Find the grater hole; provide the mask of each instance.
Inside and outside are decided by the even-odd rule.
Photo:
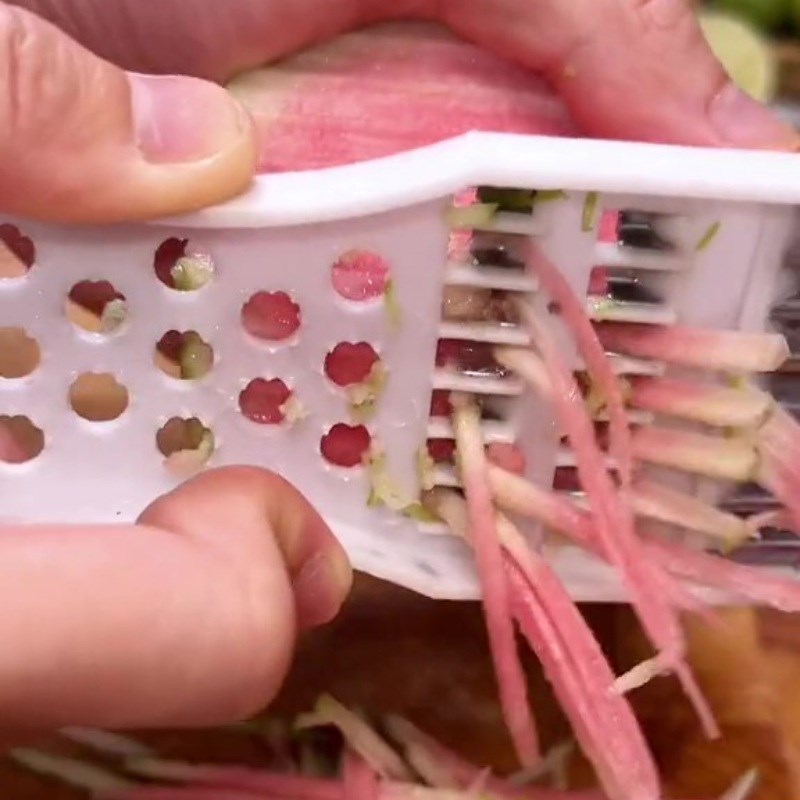
[[[431,417],[445,418],[449,419],[452,415],[453,409],[450,399],[450,392],[446,390],[435,389],[432,393],[429,413]]]
[[[214,366],[214,349],[194,330],[182,332],[175,330],[170,330],[162,336],[155,346],[154,357],[154,364],[165,374],[177,380],[195,380],[203,378]]]
[[[294,395],[286,384],[280,379],[267,380],[262,378],[256,378],[248,383],[244,390],[239,394],[239,408],[244,417],[256,423],[263,425],[274,425],[282,423],[287,417],[287,404]]]
[[[472,264],[479,267],[493,267],[518,272],[525,272],[525,249],[529,238],[523,235],[480,231],[473,231],[470,238],[469,251]]]
[[[258,340],[275,342],[284,341],[292,337],[300,327],[301,321],[301,313],[300,306],[292,300],[288,294],[282,291],[274,292],[259,291],[251,296],[243,306],[241,312],[241,323],[247,333]]]
[[[159,281],[170,289],[183,292],[197,291],[207,284],[213,276],[215,268],[212,260],[209,254],[200,250],[189,249],[189,240],[174,237],[165,240],[159,245],[155,252],[153,264],[154,271]]]
[[[45,437],[43,431],[39,428],[26,416],[13,416],[1,415],[0,420],[0,461],[9,464],[22,464],[33,460],[41,454],[45,446]]]
[[[800,407],[800,381],[796,373],[778,373],[770,374],[767,379],[768,391],[772,394],[776,401],[787,408],[794,409]]]
[[[469,340],[447,339],[440,339],[437,344],[436,359],[436,367],[460,372],[466,375],[504,377],[511,373],[495,361],[493,354],[493,345],[489,343]]]
[[[774,329],[786,338],[791,352],[795,359],[800,350],[800,292],[793,291],[775,302],[770,310],[769,319]]]
[[[363,341],[358,343],[340,342],[325,356],[324,369],[326,375],[331,382],[340,387],[346,387],[366,383],[374,373],[376,366],[380,364],[380,359],[374,348],[368,343]]]
[[[0,378],[12,380],[24,378],[32,373],[38,367],[41,355],[38,343],[21,328],[17,327],[1,327],[0,332]]]
[[[33,241],[22,233],[15,225],[5,223],[0,226],[0,280],[21,278],[27,275],[35,262],[36,251]]]
[[[110,282],[104,280],[98,281],[83,280],[72,286],[65,302],[65,315],[76,327],[91,333],[109,335],[119,330],[127,319],[128,309],[126,299]]]
[[[624,269],[595,266],[591,272],[587,294],[590,300],[597,304],[602,304],[608,314],[615,307],[634,304],[655,306],[660,305],[663,301],[661,297],[642,275],[640,271],[633,269]]]
[[[477,189],[475,200],[479,203],[497,205],[497,212],[530,216],[534,211],[535,206],[538,196],[548,197],[549,192],[541,193],[533,190],[505,187],[498,187],[482,186]]]
[[[518,325],[520,320],[515,299],[521,295],[507,291],[462,285],[447,285],[442,290],[441,318],[448,322],[491,322],[503,325]]]
[[[527,467],[524,455],[518,445],[508,442],[493,442],[486,446],[485,451],[488,461],[502,469],[517,475],[524,475]],[[456,450],[456,442],[449,438],[429,438],[426,443],[427,452],[434,464],[453,466],[455,462]]]
[[[608,421],[604,420],[595,420],[593,424],[595,437],[599,448],[604,451],[608,451],[610,442],[610,427]],[[559,439],[563,447],[571,447],[568,438],[565,434]],[[637,426],[631,426],[633,430]]]
[[[456,444],[454,440],[445,438],[429,438],[426,444],[428,454],[435,464],[453,464],[455,456]]]
[[[675,250],[675,245],[666,234],[665,229],[670,217],[665,214],[649,212],[633,209],[623,209],[617,212],[611,212],[616,218],[615,223],[615,234],[613,238],[620,246],[633,249],[653,251],[666,253]],[[603,232],[610,234],[610,230]]]
[[[68,396],[71,408],[81,418],[91,422],[107,422],[115,420],[122,416],[127,409],[129,402],[129,394],[127,389],[115,379],[113,375],[106,373],[84,373],[75,380],[70,387]]]
[[[351,426],[344,423],[336,423],[320,440],[320,451],[323,457],[329,464],[340,467],[351,468],[362,464],[370,449],[371,443],[371,435],[365,426],[361,425]]]
[[[495,422],[507,420],[511,416],[515,402],[507,397],[485,394],[474,397],[479,408],[482,420]],[[432,418],[448,419],[452,417],[453,410],[450,398],[450,390],[434,389],[432,393],[429,413]]]
[[[156,432],[156,446],[165,459],[165,465],[170,472],[181,477],[192,474],[202,469],[212,456],[215,445],[213,432],[196,417],[188,418],[172,417]]]
[[[582,486],[576,469],[572,467],[559,467],[555,470],[553,482],[553,488],[555,491],[572,493],[582,492]]]
[[[357,302],[367,302],[383,296],[386,292],[389,282],[389,266],[385,259],[373,252],[362,250],[351,250],[341,256],[333,265],[331,269],[331,279],[333,287],[337,294],[348,301]]]

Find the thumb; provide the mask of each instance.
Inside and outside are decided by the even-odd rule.
[[[4,212],[57,221],[104,223],[188,212],[226,199],[242,191],[251,180],[256,158],[252,124],[247,114],[222,87],[195,78],[129,74],[94,56],[51,24],[25,10],[2,4],[0,10],[0,109],[0,207]]]
[[[797,131],[781,122],[773,113],[738,90],[709,48],[688,0],[463,0],[441,0],[443,17],[458,33],[547,76],[564,99],[576,123],[591,136],[693,145],[782,150],[796,150],[800,142]]]

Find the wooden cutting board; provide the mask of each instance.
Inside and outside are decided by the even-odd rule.
[[[322,690],[331,691],[345,702],[380,712],[396,711],[407,715],[476,761],[503,769],[511,766],[510,751],[495,702],[494,684],[479,608],[473,604],[434,602],[367,578],[358,580],[352,599],[337,622],[302,641],[294,669],[275,708],[288,713],[307,709]],[[794,800],[800,793],[800,621],[787,616],[732,610],[723,612],[715,629],[696,621],[687,620],[693,665],[723,727],[724,737],[720,742],[706,742],[673,680],[662,679],[637,692],[633,700],[669,785],[670,796],[680,798],[714,798],[737,777],[755,765],[762,771],[761,782],[752,800]],[[259,745],[244,735],[219,732],[167,732],[145,737],[173,757],[241,761],[259,764]],[[586,614],[618,671],[631,665],[648,651],[629,610],[618,606],[587,607]],[[81,794],[33,777],[0,762],[0,799],[5,800],[77,800]],[[565,740],[569,730],[533,661],[527,665],[531,678],[532,694],[546,744]],[[588,771],[579,763],[575,765],[576,779],[586,778]]]

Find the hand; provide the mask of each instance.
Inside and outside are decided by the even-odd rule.
[[[686,0],[227,0],[223,3],[206,0],[15,0],[0,6],[0,75],[7,84],[0,98],[0,165],[0,209],[40,217],[99,222],[192,210],[237,194],[250,182],[256,159],[252,126],[247,114],[217,85],[197,79],[146,75],[141,73],[176,73],[219,81],[355,27],[384,20],[417,17],[444,22],[457,33],[545,75],[557,89],[586,135],[704,145],[797,149],[799,135],[735,89],[707,48]],[[107,60],[92,56],[78,41]]]
[[[288,668],[298,632],[328,622],[338,611],[350,587],[351,573],[346,556],[321,519],[298,493],[277,476],[251,468],[227,468],[205,473],[155,502],[141,516],[137,525],[12,527],[0,528],[0,639],[9,645],[0,649],[0,743],[13,741],[20,731],[49,730],[72,724],[111,728],[216,725],[243,719],[264,707],[277,692]]]

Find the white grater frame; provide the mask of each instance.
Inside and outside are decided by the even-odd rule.
[[[685,251],[692,268],[683,272],[663,271],[671,285],[666,299],[683,322],[716,328],[763,329],[800,200],[800,159],[790,154],[744,152],[499,134],[473,133],[436,145],[376,161],[323,170],[258,177],[248,194],[189,217],[105,228],[74,228],[7,218],[34,239],[41,260],[25,279],[0,282],[0,326],[21,326],[39,340],[42,366],[27,379],[0,382],[0,414],[28,413],[50,439],[42,457],[19,467],[0,463],[0,517],[29,522],[130,522],[140,509],[177,482],[165,472],[151,439],[157,425],[173,414],[198,415],[215,430],[221,444],[209,466],[246,461],[279,469],[315,502],[347,549],[356,568],[435,598],[468,599],[479,594],[466,546],[451,537],[435,536],[388,510],[367,509],[364,473],[326,468],[316,487],[307,475],[322,422],[347,421],[342,397],[332,390],[310,403],[312,416],[289,432],[296,438],[280,459],[253,457],[254,448],[282,434],[278,431],[255,431],[251,423],[231,416],[231,402],[249,378],[269,375],[259,359],[275,364],[275,377],[296,378],[298,394],[320,388],[323,346],[343,339],[381,341],[391,379],[373,426],[388,453],[390,473],[410,492],[416,489],[413,453],[425,439],[433,354],[437,337],[447,231],[444,214],[454,192],[474,184],[564,190],[568,198],[544,207],[532,223],[547,254],[563,269],[576,291],[585,293],[592,265],[615,254],[597,249],[596,232],[582,232],[580,222],[587,192],[599,192],[601,206],[680,211],[690,219],[683,238],[688,242],[715,221],[723,223],[714,244],[701,252]],[[241,338],[236,316],[246,289],[298,289],[297,279],[325,301],[312,306],[313,331],[305,365],[293,363],[285,346],[267,359],[268,348],[232,351]],[[373,248],[394,264],[392,276],[405,317],[399,337],[412,337],[400,345],[387,332],[385,315],[379,306],[345,310],[329,288],[328,266],[350,246]],[[63,315],[61,304],[70,286],[81,279],[109,280],[128,297],[132,318],[108,343],[75,331]],[[208,247],[220,266],[214,282],[198,292],[181,295],[158,284],[144,256],[169,235],[184,235]],[[154,371],[151,346],[169,328],[199,330],[223,357],[214,371],[195,386],[179,385]],[[70,381],[82,371],[111,372],[132,392],[132,406],[119,421],[94,426],[74,416],[65,399]],[[613,572],[579,550],[568,548],[553,554],[555,567],[576,600],[613,601],[623,598]],[[535,479],[544,481],[561,455],[534,434],[551,424],[532,397],[498,438],[519,434]],[[266,241],[277,262],[296,252],[307,253],[308,275],[276,270],[270,279],[256,280],[257,248]],[[85,492],[89,480],[100,481],[104,501]],[[92,461],[79,464],[69,453],[92,452]],[[136,359],[120,361],[136,345]]]

